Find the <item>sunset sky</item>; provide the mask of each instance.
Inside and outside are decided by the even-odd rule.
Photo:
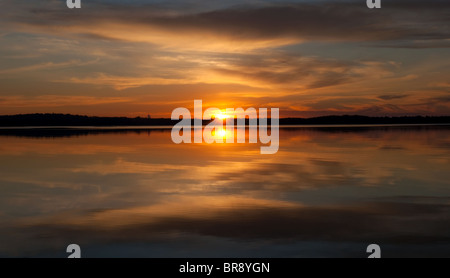
[[[336,114],[357,114],[373,116],[422,115],[450,115],[450,1],[429,0],[425,1],[382,0],[382,9],[368,9],[365,0],[342,1],[218,0],[127,0],[82,0],[82,9],[68,9],[64,0],[0,0],[0,114],[39,113],[65,113],[104,116],[135,116],[170,117],[172,110],[178,107],[193,107],[194,99],[202,99],[204,108],[214,106],[219,108],[254,107],[280,108],[280,117],[294,116],[307,117]]]

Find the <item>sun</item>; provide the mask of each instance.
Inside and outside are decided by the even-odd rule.
[[[221,120],[224,120],[231,117],[231,115],[227,115],[225,112],[221,112],[216,114],[215,113],[214,117]]]

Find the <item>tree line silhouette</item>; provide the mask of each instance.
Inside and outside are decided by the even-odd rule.
[[[51,114],[30,114],[8,115],[0,116],[0,127],[7,127],[44,126],[172,126],[180,120],[172,120],[169,118],[151,118],[137,117],[133,118],[125,117],[105,117],[87,116],[67,114]],[[355,115],[344,115],[340,116],[325,116],[310,118],[281,118],[279,121],[280,125],[334,125],[357,124],[450,124],[450,116],[415,116],[393,117],[374,117]],[[211,121],[203,121],[204,125]],[[246,124],[249,124],[247,119]]]

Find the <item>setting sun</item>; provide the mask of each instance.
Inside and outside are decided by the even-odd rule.
[[[225,112],[221,112],[219,113],[214,115],[215,118],[219,119],[224,120],[231,117],[231,115],[227,115]]]

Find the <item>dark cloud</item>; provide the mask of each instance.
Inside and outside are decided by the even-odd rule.
[[[402,40],[398,41],[385,42],[378,44],[370,44],[371,47],[375,47],[396,48],[403,48],[416,49],[437,48],[449,48],[450,46],[450,42],[447,40],[435,40],[431,39],[429,40],[424,40],[406,41]]]
[[[362,1],[341,3],[325,2],[317,3],[275,4],[229,7],[206,12],[186,13],[153,5],[128,6],[121,4],[86,4],[85,8],[76,13],[58,5],[32,6],[29,10],[28,14],[24,12],[15,16],[7,16],[12,20],[43,27],[53,25],[63,26],[78,25],[86,26],[109,22],[124,23],[134,26],[148,26],[176,34],[182,34],[188,32],[198,32],[208,35],[221,36],[235,40],[267,40],[285,38],[301,40],[348,41],[383,41],[402,40],[404,45],[408,47],[413,44],[404,43],[416,40],[426,41],[432,40],[433,44],[424,44],[425,47],[431,47],[437,43],[440,47],[449,45],[440,43],[450,37],[448,25],[449,20],[447,11],[450,7],[450,2],[434,1],[398,1],[391,3],[385,3],[381,10],[369,10]],[[421,43],[415,43],[414,47],[421,47]],[[88,27],[84,32],[91,33]]]
[[[409,96],[405,94],[392,94],[390,95],[382,95],[378,96],[379,99],[388,100],[399,99],[404,98]]]
[[[441,97],[437,97],[429,98],[429,102],[432,103],[450,103],[450,96],[439,96]]]
[[[361,109],[354,111],[358,114],[367,115],[379,114],[378,115],[386,114],[384,115],[417,115],[417,113],[408,113],[408,111],[402,106],[400,106],[392,104],[384,104],[380,105],[371,105]]]

